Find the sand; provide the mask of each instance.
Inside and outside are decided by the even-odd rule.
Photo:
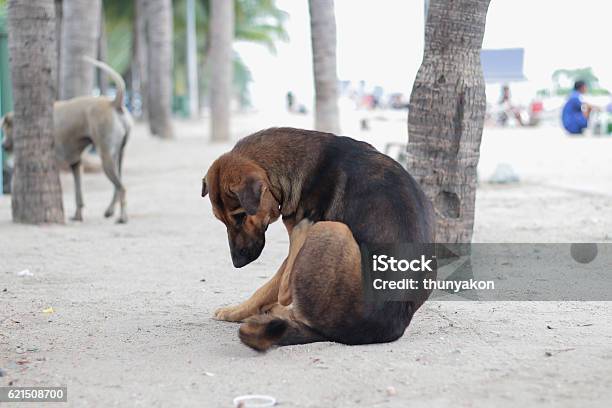
[[[241,301],[275,272],[288,250],[288,240],[281,224],[271,226],[264,252],[258,261],[240,270],[232,268],[224,227],[212,216],[209,201],[200,198],[200,180],[211,161],[232,145],[207,143],[206,136],[207,121],[176,123],[178,139],[167,142],[149,138],[140,124],[127,148],[124,176],[128,191],[129,224],[117,225],[101,216],[111,197],[111,186],[103,174],[86,174],[83,181],[85,198],[84,223],[37,227],[12,224],[9,197],[0,198],[0,385],[33,386],[68,386],[68,406],[89,407],[130,406],[156,407],[179,406],[230,407],[234,397],[250,393],[273,395],[283,407],[374,407],[609,406],[612,399],[612,304],[608,302],[502,302],[430,301],[420,310],[404,336],[395,343],[352,347],[331,343],[284,347],[260,355],[242,345],[237,339],[237,325],[210,319],[215,308]],[[612,139],[569,139],[553,126],[536,129],[486,129],[483,143],[475,229],[475,242],[603,242],[612,240],[612,168],[610,164]],[[371,132],[359,132],[357,120],[344,123],[345,134],[370,141],[380,149],[389,141],[404,141],[406,125],[400,114],[383,120],[373,120]],[[485,182],[499,162],[509,162],[522,179],[518,185],[493,186]],[[240,116],[234,127],[237,138],[267,125],[258,115]],[[74,211],[73,185],[69,174],[61,175],[67,216]],[[280,116],[266,123],[288,123],[307,127],[311,118]],[[26,268],[34,276],[18,276]],[[42,312],[52,306],[53,313]]]

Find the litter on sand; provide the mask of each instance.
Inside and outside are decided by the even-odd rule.
[[[260,408],[271,407],[276,404],[276,400],[274,397],[263,395],[245,395],[234,398],[233,403],[235,407],[240,408]]]
[[[24,269],[24,270],[17,272],[17,276],[22,277],[31,277],[35,275],[28,269]]]
[[[54,311],[53,307],[49,307],[44,309],[43,308],[42,312],[48,314],[54,313]]]

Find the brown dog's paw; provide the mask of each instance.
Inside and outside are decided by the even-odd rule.
[[[214,314],[214,318],[217,320],[233,322],[240,322],[251,315],[247,313],[239,306],[229,306],[217,309]]]

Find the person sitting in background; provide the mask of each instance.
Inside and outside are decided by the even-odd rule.
[[[571,134],[582,134],[584,129],[587,128],[590,115],[593,109],[593,107],[583,101],[582,97],[587,91],[587,86],[585,82],[581,80],[575,81],[574,89],[564,107],[562,113],[562,123],[567,132]]]

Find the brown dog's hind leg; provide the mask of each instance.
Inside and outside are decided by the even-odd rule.
[[[363,307],[361,284],[361,264],[359,248],[350,231],[346,225],[338,222],[319,222],[310,227],[304,243],[295,260],[290,281],[290,288],[293,301],[289,316],[276,317],[274,313],[255,316],[241,325],[239,335],[242,342],[255,350],[264,351],[276,345],[302,344],[333,339],[337,337],[335,333],[350,322],[358,321]]]
[[[248,346],[258,351],[265,351],[275,345],[304,344],[327,340],[324,336],[314,331],[309,327],[294,317],[288,318],[280,318],[272,314],[265,314],[251,317],[241,324],[239,331],[239,337],[242,342]]]
[[[82,214],[82,209],[84,206],[82,194],[81,179],[81,170],[80,172],[81,163],[82,162],[78,161],[70,165],[74,180],[75,188],[76,207],[75,214],[70,220],[77,221],[83,221]]]

